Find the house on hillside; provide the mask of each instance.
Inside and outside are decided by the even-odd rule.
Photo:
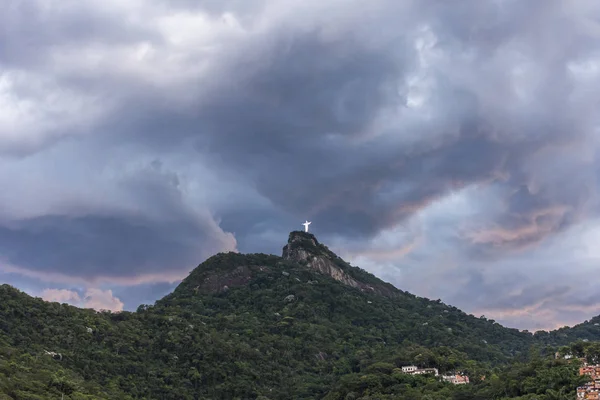
[[[584,375],[589,377],[589,382],[585,385],[577,388],[577,398],[580,399],[596,400],[600,400],[600,365],[589,365],[585,361],[583,365],[579,370],[579,374],[583,376]]]
[[[427,374],[433,374],[433,375],[438,377],[439,373],[437,368],[419,368],[416,366],[412,365],[410,366],[402,366],[401,368],[403,373],[408,374],[416,375]]]
[[[555,355],[555,359],[563,358],[564,359],[570,359],[574,358],[573,354],[569,353],[565,354],[561,356],[560,352],[556,352]]]
[[[593,388],[589,388],[586,386],[582,387],[578,387],[577,390],[577,399],[595,400],[599,400],[600,394],[600,390],[598,389]]]
[[[458,373],[454,373],[447,375],[439,375],[439,372],[437,368],[420,368],[413,365],[407,366],[401,366],[402,373],[413,375],[430,374],[437,377],[441,377],[442,380],[456,385],[469,383],[469,377],[465,375]]]
[[[421,369],[418,369],[412,373],[416,375],[425,374],[433,374],[434,376],[438,376],[439,374],[438,369],[436,368],[425,368]]]
[[[442,380],[446,381],[456,385],[461,384],[468,384],[469,382],[469,377],[465,375],[457,374],[454,374],[450,375],[444,375],[442,376]]]
[[[600,365],[588,365],[586,364],[581,367],[580,366],[579,373],[581,375],[586,375],[590,377],[592,381],[599,379],[600,379]]]

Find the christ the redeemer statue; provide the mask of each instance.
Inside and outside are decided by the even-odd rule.
[[[312,223],[308,221],[306,221],[306,222],[301,225],[304,225],[305,229],[305,232],[308,232],[308,226]]]

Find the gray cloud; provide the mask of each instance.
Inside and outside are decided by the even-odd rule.
[[[436,283],[453,276],[462,295],[440,288],[447,298],[469,308],[467,296],[492,309],[527,307],[559,291],[565,302],[579,302],[569,284],[545,286],[534,279],[549,242],[597,216],[598,125],[598,68],[600,23],[590,17],[600,10],[596,1],[563,2],[467,1],[450,5],[443,1],[306,2],[238,1],[216,2],[70,2],[59,8],[30,0],[7,2],[0,21],[0,110],[0,184],[9,189],[0,196],[0,258],[26,271],[77,274],[87,279],[102,276],[122,277],[192,267],[213,252],[235,247],[234,233],[241,250],[279,252],[287,233],[305,218],[313,219],[315,232],[344,252],[344,247],[403,288],[418,291],[421,277]],[[488,270],[500,262],[505,269],[513,256],[535,263],[520,279]]]
[[[66,217],[58,216],[48,216],[20,222],[11,228],[4,227],[0,231],[0,250],[9,263],[20,265],[26,265],[33,269],[50,270],[67,274],[76,269],[78,275],[91,276],[100,272],[108,276],[134,275],[146,272],[154,272],[162,270],[166,265],[176,269],[183,269],[193,265],[203,258],[220,249],[222,244],[202,231],[201,227],[184,221],[177,223],[155,223],[141,218],[113,215],[109,216]],[[199,243],[203,244],[204,250],[200,251]],[[206,246],[206,242],[212,242],[212,246]]]
[[[283,39],[250,49],[253,58],[242,52],[222,77],[225,82],[200,103],[201,147],[218,154],[225,167],[249,169],[259,191],[278,206],[295,215],[308,215],[320,221],[324,232],[333,233],[342,225],[348,233],[372,235],[384,228],[390,227],[452,190],[471,184],[492,184],[506,200],[503,211],[490,223],[512,233],[514,239],[506,241],[518,248],[522,242],[537,241],[571,224],[591,195],[588,181],[572,182],[568,176],[557,176],[541,182],[534,192],[525,188],[536,183],[539,168],[530,168],[530,160],[544,149],[590,140],[596,119],[579,118],[579,103],[569,100],[577,85],[566,71],[568,62],[584,56],[598,47],[588,41],[574,46],[565,41],[557,43],[540,35],[560,14],[545,13],[528,25],[515,26],[509,18],[519,12],[535,15],[534,10],[516,10],[505,15],[494,13],[494,7],[466,7],[451,10],[441,7],[435,16],[413,8],[417,22],[406,27],[407,35],[419,23],[432,22],[433,34],[447,34],[432,47],[440,54],[439,64],[431,68],[435,92],[423,111],[433,115],[433,122],[426,122],[415,128],[402,123],[382,136],[369,138],[382,112],[401,105],[407,99],[407,80],[416,67],[417,54],[402,40],[377,45],[376,33],[369,40],[341,29],[337,36],[326,42],[317,30],[279,34]],[[537,84],[525,92],[540,103],[532,104],[519,99],[517,87],[510,91],[493,85],[515,85],[510,68],[522,66],[539,72]],[[465,49],[467,23],[456,24],[459,12],[495,14],[497,27],[470,39]],[[574,29],[579,20],[565,16],[562,27],[574,41],[581,37]],[[399,137],[415,135],[427,131],[427,141],[417,139],[408,147]],[[520,230],[532,231],[527,239],[519,238]],[[458,61],[462,71],[445,64]],[[470,50],[475,54],[468,63],[464,59]],[[566,194],[558,194],[566,183],[570,187]],[[596,102],[598,97],[590,92],[588,100]],[[517,103],[527,111],[511,109]],[[504,32],[501,24],[511,24]],[[550,214],[552,208],[562,209]]]
[[[36,216],[24,212],[6,215],[0,229],[0,253],[2,260],[10,265],[23,267],[30,274],[49,272],[81,278],[91,282],[97,279],[124,278],[136,282],[140,276],[148,275],[171,282],[174,276],[182,276],[202,260],[219,251],[236,249],[235,237],[221,230],[208,209],[191,206],[184,196],[185,191],[183,178],[163,165],[161,161],[156,159],[136,166],[128,171],[114,170],[109,181],[97,181],[105,187],[83,187],[85,195],[58,191],[51,185],[47,193],[43,193],[44,186],[37,187],[55,211],[48,211],[48,205],[43,202],[40,210],[31,210]],[[66,172],[64,178],[70,177],[72,183],[79,183]],[[58,162],[53,168],[62,169]],[[25,195],[27,191],[17,186]],[[108,188],[112,193],[103,193]],[[89,179],[96,178],[90,174]]]
[[[3,27],[0,37],[0,58],[4,67],[25,67],[34,69],[38,66],[49,64],[47,58],[52,56],[56,47],[84,46],[96,42],[108,45],[120,45],[145,40],[159,41],[161,37],[154,30],[146,29],[142,23],[130,20],[126,22],[120,12],[126,7],[110,7],[114,2],[107,7],[99,7],[95,4],[66,0],[61,7],[46,5],[36,0],[8,0],[3,5],[0,21]]]

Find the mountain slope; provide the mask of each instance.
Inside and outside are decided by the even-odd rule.
[[[500,362],[511,356],[522,353],[533,343],[532,335],[503,327],[492,321],[476,318],[438,301],[430,301],[399,290],[363,270],[349,265],[319,243],[313,235],[302,232],[292,232],[281,257],[260,255],[220,254],[209,259],[190,274],[171,295],[157,303],[161,306],[177,305],[191,309],[203,294],[218,298],[221,305],[237,315],[246,312],[256,312],[261,322],[272,323],[276,314],[297,320],[295,331],[317,327],[336,326],[335,332],[341,327],[347,332],[354,332],[364,340],[368,338],[376,343],[400,343],[406,340],[428,346],[451,346],[479,361]],[[295,296],[288,304],[284,299],[288,296]],[[204,312],[213,312],[213,308],[205,307]]]
[[[0,288],[0,341],[4,339],[8,348],[47,359],[46,351],[61,353],[61,359],[52,361],[79,377],[105,388],[100,398],[122,398],[175,399],[233,399],[237,398],[302,399],[322,398],[347,377],[367,370],[378,363],[396,366],[412,363],[440,368],[443,372],[459,368],[473,376],[480,375],[494,366],[525,357],[532,345],[563,344],[582,334],[582,330],[555,332],[540,337],[503,327],[492,321],[471,316],[453,307],[399,290],[361,269],[350,266],[305,232],[292,232],[281,255],[223,253],[211,257],[191,272],[172,293],[151,306],[141,306],[136,313],[100,313],[36,299],[5,285]],[[98,393],[96,387],[89,386],[88,393]],[[16,396],[14,387],[10,398],[27,398]],[[584,334],[593,337],[593,330]]]

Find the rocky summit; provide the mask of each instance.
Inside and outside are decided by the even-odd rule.
[[[456,399],[561,398],[574,393],[580,381],[576,358],[554,360],[556,351],[594,360],[600,355],[596,340],[600,339],[599,317],[571,328],[533,334],[505,327],[492,320],[467,314],[453,306],[407,293],[342,260],[310,233],[292,231],[281,255],[225,253],[215,254],[190,272],[174,291],[152,305],[140,305],[136,312],[98,312],[34,298],[7,285],[0,286],[0,400],[41,399],[321,399]]]
[[[401,293],[393,286],[380,280],[374,276],[359,268],[350,265],[328,249],[327,247],[319,243],[315,236],[309,233],[300,231],[295,231],[290,233],[288,243],[284,246],[282,257],[286,260],[303,265],[322,274],[327,275],[339,282],[351,287],[357,288],[362,291],[372,292],[392,297],[397,296]]]

